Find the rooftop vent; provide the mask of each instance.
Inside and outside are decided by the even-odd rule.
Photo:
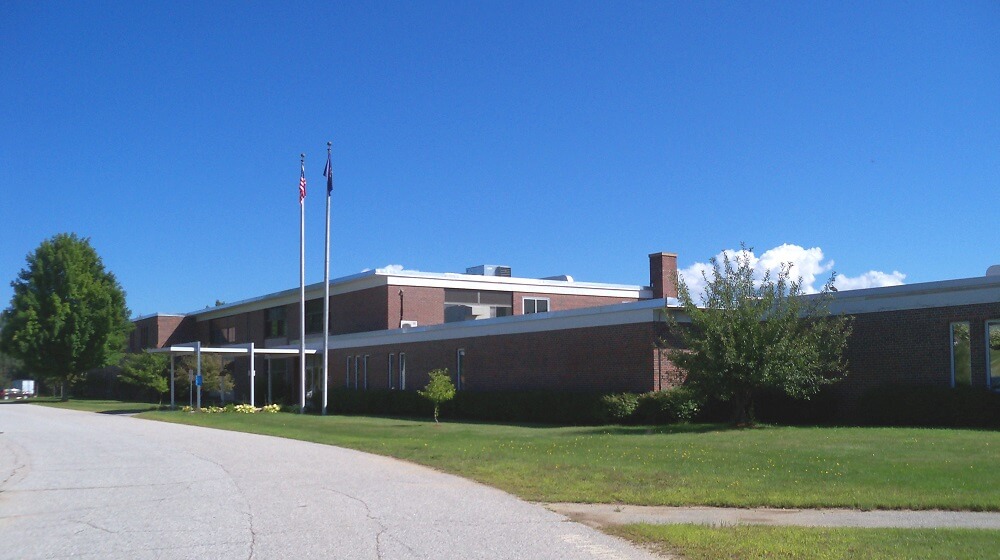
[[[988,268],[986,272],[986,276],[1000,276],[1000,264],[996,265],[993,265]]]
[[[511,277],[511,269],[509,266],[493,265],[481,265],[477,266],[466,268],[466,274],[473,275],[507,277]]]

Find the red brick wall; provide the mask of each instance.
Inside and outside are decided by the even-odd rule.
[[[527,297],[534,298],[549,298],[549,311],[558,311],[603,306],[637,301],[637,298],[629,298],[556,294],[543,294],[528,292],[514,292],[513,297],[513,315],[523,315],[523,298]]]
[[[427,373],[433,369],[446,368],[454,375],[458,348],[465,349],[464,389],[482,391],[513,390],[618,391],[648,391],[654,389],[654,324],[639,324],[469,338],[330,351],[331,386],[345,386],[346,356],[368,354],[369,389],[385,389],[388,381],[388,353],[394,354],[394,373],[398,368],[398,354],[403,351],[407,356],[407,389],[418,389],[428,382]]]
[[[158,347],[174,345],[194,341],[196,337],[194,330],[194,319],[190,317],[162,317],[159,323],[158,330]]]
[[[853,332],[846,353],[849,373],[845,380],[835,385],[837,393],[850,398],[858,396],[873,387],[884,384],[930,384],[949,387],[951,381],[951,351],[950,326],[952,322],[968,321],[970,325],[970,337],[973,387],[986,387],[987,374],[985,335],[985,320],[1000,319],[1000,302],[997,303],[859,314],[855,316]]]
[[[401,286],[391,286],[387,290],[388,305],[387,328],[394,329],[399,327],[401,302],[399,292],[403,290],[402,309],[402,320],[417,321],[419,326],[439,324],[444,322],[444,288]]]
[[[144,349],[141,343],[142,330],[146,329],[148,342],[144,347],[159,348],[180,343],[193,341],[195,337],[193,326],[193,319],[187,317],[171,316],[152,316],[133,322],[135,328],[128,339],[128,352],[138,352]]]
[[[337,334],[383,330],[388,328],[388,290],[386,286],[372,288],[331,296],[330,304],[331,320],[331,334]]]

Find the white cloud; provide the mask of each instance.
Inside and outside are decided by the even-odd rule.
[[[400,273],[405,272],[419,272],[418,270],[410,269],[405,268],[402,264],[389,264],[387,265],[376,269],[377,272],[392,274]],[[363,272],[370,270],[371,269],[366,269]]]
[[[879,271],[869,271],[856,277],[838,276],[835,281],[835,285],[838,290],[847,290],[887,286],[903,285],[906,275],[898,271],[887,273]]]
[[[772,278],[777,275],[782,264],[791,263],[792,278],[801,277],[803,292],[814,293],[820,291],[834,269],[834,260],[824,260],[824,254],[821,248],[815,247],[807,249],[800,246],[786,243],[768,250],[758,256],[748,250],[746,254],[753,269],[755,278],[762,279],[765,273],[770,271]],[[838,275],[834,283],[838,290],[844,290],[899,285],[903,284],[906,275],[897,271],[890,273],[873,270],[855,277]],[[686,283],[695,301],[700,301],[706,285],[702,272],[711,277],[712,267],[709,262],[697,262],[679,271],[679,275]],[[715,257],[720,261],[727,255],[731,261],[742,254],[741,250],[726,249]]]

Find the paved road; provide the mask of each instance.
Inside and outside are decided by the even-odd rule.
[[[560,503],[546,504],[548,509],[594,527],[638,523],[664,524],[679,523],[694,523],[720,526],[741,524],[784,525],[815,527],[919,528],[949,528],[1000,529],[1000,512],[986,512],[944,511],[939,510],[917,511],[893,510],[865,511],[842,509],[795,509],[639,506],[625,505]]]
[[[473,482],[403,462],[334,447],[261,436],[20,404],[0,404],[0,558],[33,559],[77,558],[166,559],[338,558],[351,559],[582,559],[611,560],[656,558],[648,553],[543,508]]]

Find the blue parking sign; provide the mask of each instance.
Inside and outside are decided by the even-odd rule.
[[[197,375],[195,379],[195,383],[198,387],[202,386],[203,382],[203,376],[201,375]]]

